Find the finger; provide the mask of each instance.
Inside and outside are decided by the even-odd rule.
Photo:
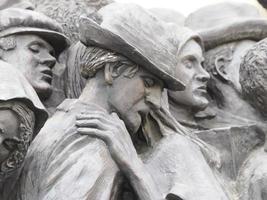
[[[87,128],[85,127],[92,128],[97,128],[101,130],[108,130],[110,126],[108,126],[108,124],[102,122],[97,119],[88,119],[84,120],[76,120],[76,126],[79,127],[83,127]]]
[[[104,141],[107,145],[111,144],[112,134],[109,133],[109,131],[105,131],[94,128],[77,128],[77,132],[82,135],[87,135],[91,137],[95,137]]]
[[[109,114],[100,113],[96,113],[94,114],[80,114],[76,116],[76,120],[84,120],[97,119],[103,122],[104,123],[113,124],[114,122],[114,121]]]
[[[94,114],[100,114],[107,115],[109,114],[105,111],[99,110],[85,110],[87,111],[83,111],[79,114],[83,115],[84,113],[84,115],[91,114],[89,115]]]

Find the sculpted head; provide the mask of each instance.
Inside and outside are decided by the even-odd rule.
[[[11,174],[22,165],[31,141],[32,141],[35,121],[35,117],[33,112],[24,104],[18,101],[7,101],[5,102],[1,102],[0,109],[0,164],[1,168],[0,169],[0,179],[2,180]]]
[[[18,35],[13,35],[2,38],[0,38],[0,53],[1,59],[11,64],[19,69],[25,76],[41,98],[44,99],[50,96],[52,89],[52,70],[56,63],[55,52],[54,48],[46,41],[37,35],[23,34]]]
[[[189,39],[183,46],[180,50],[177,57],[178,59],[178,64],[176,68],[176,77],[184,83],[186,87],[184,91],[169,91],[168,93],[173,102],[179,105],[183,105],[191,107],[197,110],[201,110],[205,108],[208,104],[207,93],[207,83],[209,79],[209,74],[203,69],[202,64],[204,60],[201,46],[195,39]]]
[[[83,54],[85,62],[81,65],[81,72],[84,78],[99,77],[103,80],[104,86],[105,84],[108,103],[112,110],[120,116],[125,123],[128,130],[132,133],[136,132],[140,126],[142,121],[142,117],[149,113],[150,109],[156,109],[161,106],[161,102],[160,102],[162,90],[164,85],[162,80],[161,80],[147,70],[139,66],[120,54],[97,47],[88,47],[85,54]]]
[[[211,78],[208,84],[208,90],[210,95],[212,99],[214,99],[219,107],[223,107],[225,103],[226,94],[223,94],[224,87],[225,84],[231,86],[239,94],[241,90],[241,86],[239,82],[239,70],[242,58],[247,50],[255,43],[255,41],[247,40],[242,40],[240,41],[230,42],[223,44],[217,46],[205,52],[204,56],[205,58],[203,65],[204,69],[209,72]]]
[[[99,68],[103,68],[95,74],[95,77],[100,76],[105,79],[105,83],[107,88],[106,92],[109,106],[122,118],[130,132],[136,132],[140,126],[144,115],[147,115],[153,109],[158,109],[161,105],[162,89],[165,88],[176,90],[184,90],[184,84],[175,77],[175,69],[176,63],[175,54],[177,51],[177,45],[176,30],[158,19],[145,9],[135,4],[127,4],[113,3],[102,8],[91,18],[81,17],[80,22],[80,42],[87,46],[88,51],[92,54],[90,59],[90,53],[87,53],[87,63],[84,65],[86,70],[82,70],[83,75],[85,71],[88,77]],[[160,34],[155,34],[155,30],[160,31]],[[162,53],[163,48],[166,52]]]
[[[242,87],[242,93],[245,98],[261,113],[264,118],[267,118],[267,40],[265,39],[256,44],[251,48],[247,52],[242,60],[240,68],[240,83]]]
[[[14,66],[22,72],[36,91],[39,97],[43,100],[49,97],[52,92],[52,69],[56,63],[56,59],[59,55],[68,45],[68,40],[61,33],[61,27],[53,20],[39,13],[30,10],[26,10],[15,8],[11,8],[0,11],[0,25],[1,29],[0,34],[0,59]]]

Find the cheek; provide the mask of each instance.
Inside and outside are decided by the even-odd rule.
[[[194,77],[194,71],[185,67],[182,67],[180,68],[176,71],[176,77],[180,80],[186,85],[190,83],[190,81],[191,83]]]
[[[136,80],[138,81],[133,81],[129,83],[127,83],[127,87],[124,88],[122,94],[123,94],[122,98],[127,98],[126,105],[127,108],[130,109],[135,105],[142,100],[144,100],[145,96],[145,90],[144,85],[142,80]]]
[[[120,85],[113,85],[113,89],[110,92],[110,103],[122,114],[130,110],[139,102],[144,99],[145,95],[145,89],[142,80],[138,80],[126,79],[125,81],[121,82],[120,81]]]

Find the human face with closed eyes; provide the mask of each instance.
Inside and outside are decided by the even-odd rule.
[[[204,109],[208,105],[207,92],[207,82],[210,77],[207,71],[203,70],[202,63],[204,60],[202,53],[202,48],[195,40],[191,39],[184,46],[180,51],[178,58],[178,64],[176,70],[176,77],[184,83],[186,87],[184,91],[169,91],[168,93],[170,98],[176,103],[180,105],[184,105],[200,110]]]
[[[7,62],[14,65],[16,67],[22,72],[33,87],[36,91],[38,95],[41,99],[46,99],[51,95],[52,89],[52,68],[56,65],[55,53],[53,48],[50,44],[40,37],[36,35],[20,34],[22,35],[16,35],[11,37],[15,37],[16,42],[16,46],[14,49],[3,52],[3,59]]]

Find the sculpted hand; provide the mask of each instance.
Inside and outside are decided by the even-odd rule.
[[[116,113],[108,114],[101,111],[88,111],[85,113],[83,113],[77,116],[76,124],[78,133],[85,135],[98,138],[104,141],[108,147],[111,155],[114,160],[118,165],[121,170],[124,171],[124,166],[132,166],[135,162],[139,162],[139,158],[136,151],[131,139],[130,135],[127,130],[124,123],[118,116]]]
[[[104,141],[108,147],[111,155],[114,160],[117,164],[120,169],[126,176],[135,190],[141,200],[160,200],[164,199],[163,196],[149,173],[146,169],[143,163],[139,157],[132,142],[130,135],[127,130],[123,121],[118,117],[116,113],[109,114],[99,111],[89,111],[78,116],[77,117],[76,124],[78,133],[89,136],[98,138]]]

